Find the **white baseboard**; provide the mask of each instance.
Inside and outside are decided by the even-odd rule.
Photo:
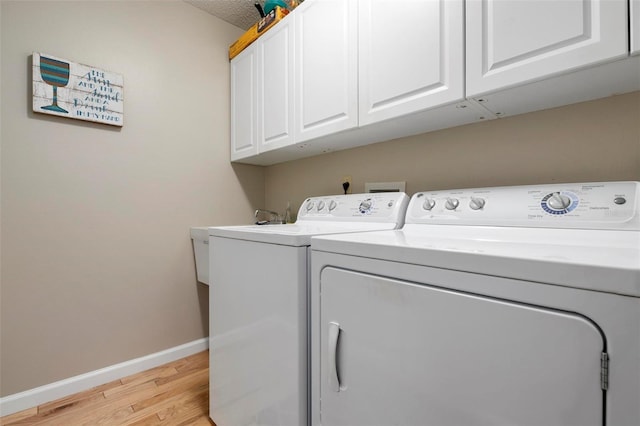
[[[204,338],[155,353],[66,379],[15,394],[0,398],[0,416],[5,416],[83,391],[134,374],[204,351],[208,348],[208,338]]]

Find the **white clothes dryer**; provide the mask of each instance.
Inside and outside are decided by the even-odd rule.
[[[639,209],[640,185],[636,182],[609,182],[434,191],[415,194],[410,201],[404,228],[400,230],[312,238],[311,334],[312,386],[312,425],[413,425],[640,426],[640,222]]]
[[[301,426],[309,424],[308,399],[309,394],[308,329],[308,288],[310,284],[310,238],[315,235],[397,229],[403,225],[409,198],[405,193],[379,193],[375,194],[354,194],[309,198],[301,206],[295,224],[209,228],[210,280],[210,417],[219,426],[263,425]]]

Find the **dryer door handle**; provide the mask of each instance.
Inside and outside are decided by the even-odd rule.
[[[337,357],[339,334],[340,336],[340,325],[335,322],[329,322],[328,335],[328,372],[329,388],[335,392],[340,392],[340,380],[338,372]]]

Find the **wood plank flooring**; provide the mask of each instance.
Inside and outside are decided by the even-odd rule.
[[[26,410],[0,418],[0,426],[24,425],[71,426],[92,425],[175,425],[216,426],[208,417],[208,389],[209,383],[208,350],[147,371],[143,372],[67,397]]]

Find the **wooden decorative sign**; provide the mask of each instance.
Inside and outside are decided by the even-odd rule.
[[[50,55],[42,53],[33,53],[33,111],[52,115],[119,126],[123,126],[124,111],[123,106],[123,76],[93,67],[76,63]]]

